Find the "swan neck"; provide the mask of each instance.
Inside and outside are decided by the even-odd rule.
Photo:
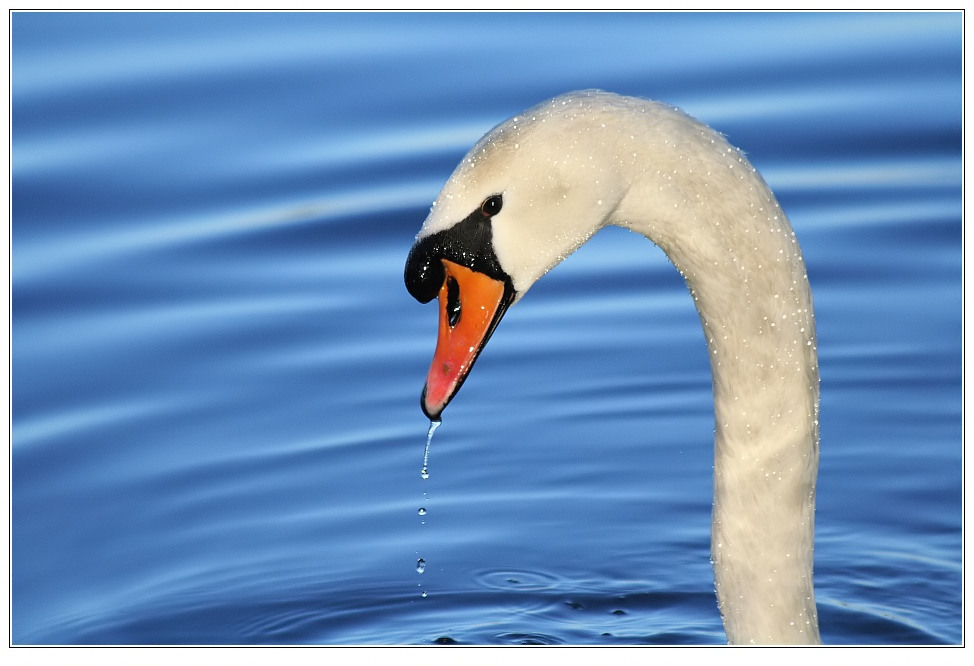
[[[811,293],[802,256],[791,226],[769,189],[745,157],[716,134],[700,126],[682,146],[657,140],[652,146],[654,169],[631,174],[632,187],[616,210],[616,223],[642,233],[662,248],[684,276],[701,320],[712,367],[715,414],[715,449],[712,551],[717,597],[731,643],[819,643],[812,577],[815,488],[818,463],[818,367]]]

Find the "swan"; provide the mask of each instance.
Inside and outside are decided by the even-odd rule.
[[[702,323],[712,369],[715,424],[711,555],[718,606],[730,644],[807,644],[820,642],[813,585],[814,504],[819,452],[819,381],[812,296],[800,248],[789,222],[767,185],[741,152],[704,124],[666,104],[599,91],[580,91],[557,96],[507,120],[487,133],[461,161],[436,199],[407,257],[404,276],[408,292],[423,304],[438,297],[439,324],[435,352],[421,397],[422,410],[434,422],[457,392],[506,310],[522,298],[535,282],[607,224],[617,225],[642,234],[662,249],[684,278]]]

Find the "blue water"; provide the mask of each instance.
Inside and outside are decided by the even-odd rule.
[[[435,340],[436,308],[415,303],[401,282],[405,256],[434,196],[466,149],[495,123],[557,93],[591,87],[668,101],[709,123],[742,147],[775,190],[801,241],[815,295],[822,378],[822,451],[817,514],[816,579],[822,637],[827,643],[959,643],[962,639],[962,18],[960,14],[610,14],[13,14],[12,18],[12,642],[21,644],[160,643],[492,644],[724,643],[709,563],[713,420],[708,362],[700,324],[680,276],[652,244],[625,231],[607,229],[542,281],[505,318],[432,440],[427,481],[420,478],[428,424],[417,403]]]

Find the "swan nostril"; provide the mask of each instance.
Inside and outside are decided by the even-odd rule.
[[[461,313],[461,306],[459,284],[452,276],[447,276],[447,297],[446,310],[449,326],[452,328],[456,326],[460,319]]]

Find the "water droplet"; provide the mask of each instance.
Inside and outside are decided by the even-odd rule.
[[[432,439],[434,433],[441,423],[441,420],[431,420],[424,453],[423,466],[421,470],[421,476],[424,480],[429,478],[428,467],[429,452]]]
[[[425,572],[426,563],[423,558],[418,558],[416,565],[416,569],[417,573],[421,574]]]
[[[420,516],[424,516],[428,513],[427,512],[426,508],[419,508],[418,513]]]

